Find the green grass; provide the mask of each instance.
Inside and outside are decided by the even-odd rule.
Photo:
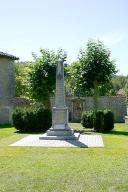
[[[22,134],[16,133],[13,127],[7,128],[9,127],[0,128],[0,192],[68,192],[128,192],[128,125],[122,124],[116,124],[115,128],[111,134],[102,134],[103,139],[105,146],[104,148],[51,148],[29,147],[9,147],[8,145],[22,138],[28,134]],[[80,124],[69,124],[74,128],[84,134],[85,132],[82,128]],[[92,134],[88,130],[87,134]]]

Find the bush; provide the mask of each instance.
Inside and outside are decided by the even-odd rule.
[[[94,130],[99,131],[97,132],[101,132],[103,129],[103,128],[104,114],[102,110],[99,110],[95,112],[94,115],[93,123],[94,125]]]
[[[50,127],[52,123],[52,119],[51,112],[50,110],[46,109],[42,106],[33,106],[35,107],[23,108],[16,108],[13,113],[12,117],[13,121],[13,126],[14,124],[15,128],[21,132],[41,132],[45,131]]]
[[[82,113],[81,119],[81,123],[83,127],[88,128],[93,128],[93,111],[86,111]]]
[[[94,129],[99,132],[107,132],[111,131],[114,127],[114,115],[112,111],[107,109],[103,110],[105,111],[99,110],[96,112],[95,111],[94,118],[94,122],[93,120],[94,124]]]
[[[107,109],[105,110],[104,111],[104,122],[103,131],[107,132],[111,131],[114,127],[114,115],[112,111]]]
[[[24,116],[25,114],[23,109],[22,108],[19,108],[15,109],[12,115],[13,124],[17,130],[18,129],[19,131],[23,131],[24,126],[25,128]]]

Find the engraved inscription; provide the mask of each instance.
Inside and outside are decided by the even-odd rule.
[[[61,124],[65,123],[63,124],[67,123],[67,111],[63,110],[58,110],[60,111],[54,111],[53,116],[53,123]]]

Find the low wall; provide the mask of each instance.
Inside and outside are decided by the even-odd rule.
[[[103,97],[99,97],[98,102],[99,109],[110,109],[112,110],[114,114],[115,122],[125,122],[125,117],[127,113],[126,101],[126,97],[122,96],[101,96]],[[84,111],[94,110],[94,102],[93,97],[80,97],[82,98],[75,97],[77,98],[71,97],[67,97],[66,100],[66,104],[68,108],[69,112],[69,120],[72,122],[80,122],[81,117],[81,113]],[[52,107],[54,104],[54,98],[52,98]]]
[[[110,109],[113,111],[115,119],[115,122],[125,122],[125,117],[127,114],[127,108],[126,101],[126,97],[122,96],[112,96],[106,97],[108,96],[101,96],[103,97],[99,97],[98,102],[99,109]],[[82,98],[74,97],[66,97],[66,104],[68,108],[69,112],[69,121],[74,122],[80,122],[81,118],[81,114],[83,111],[87,111],[95,109],[94,108],[94,102],[93,97],[80,97]],[[14,107],[19,106],[28,106],[30,105],[30,101],[23,98],[15,98],[13,102],[13,105]],[[54,98],[51,98],[51,105],[54,106]]]

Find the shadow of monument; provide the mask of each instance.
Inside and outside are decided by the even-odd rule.
[[[84,129],[80,129],[82,130],[73,130],[77,133],[84,134],[90,134],[88,135],[93,134],[96,132],[92,129],[86,129],[88,130]]]
[[[105,133],[101,133],[103,134],[110,135],[121,135],[128,136],[128,131],[112,131],[108,133],[103,132]]]
[[[77,147],[82,148],[88,148],[88,146],[80,141],[78,140],[67,140],[65,141]]]

